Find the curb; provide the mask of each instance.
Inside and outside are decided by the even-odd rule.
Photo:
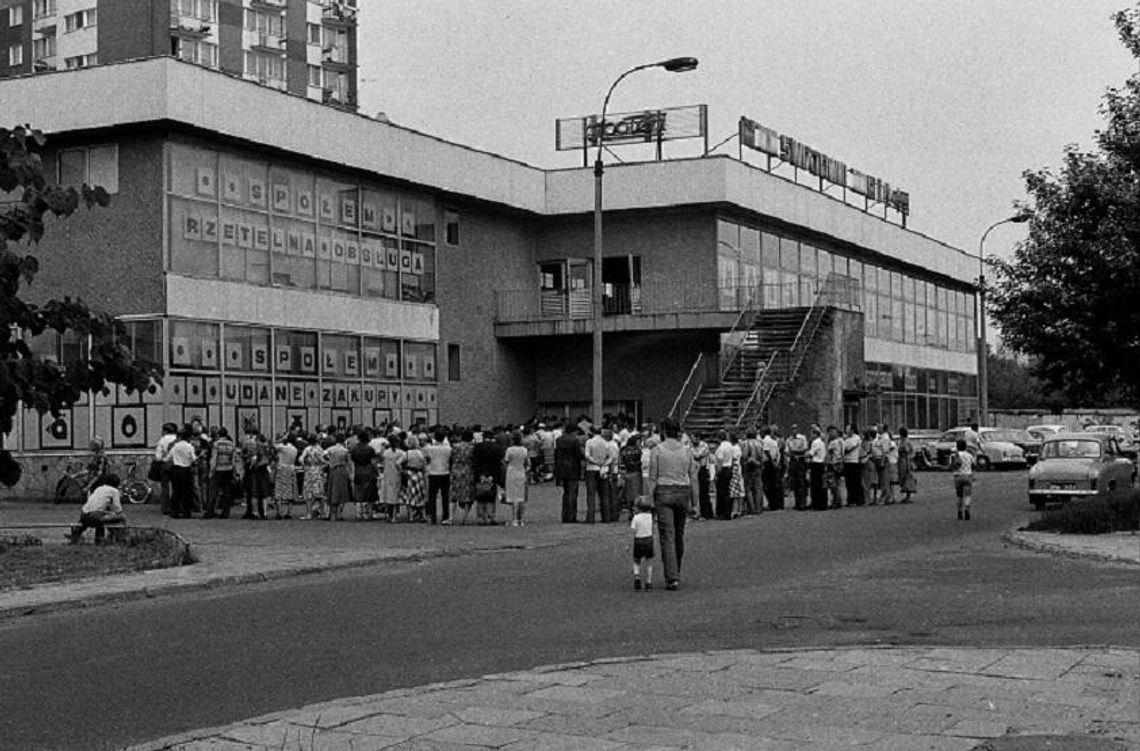
[[[560,542],[542,543],[506,543],[499,546],[450,549],[444,548],[431,548],[407,549],[397,554],[381,557],[325,564],[315,564],[286,569],[236,574],[221,574],[194,582],[175,582],[78,597],[65,597],[58,600],[32,605],[0,606],[0,622],[22,617],[74,610],[152,598],[185,592],[189,593],[242,584],[266,582],[328,572],[349,570],[393,563],[420,562],[431,559],[505,551],[559,546]],[[148,572],[140,571],[126,576],[141,575]],[[151,570],[160,571],[177,567]]]
[[[1140,560],[1110,553],[1099,553],[1091,551],[1075,550],[1059,541],[1063,537],[1058,533],[1049,533],[1025,532],[1020,528],[1029,522],[1027,521],[1013,527],[1008,531],[1002,534],[1000,539],[1004,542],[1019,548],[1033,552],[1044,553],[1057,557],[1121,564],[1132,566],[1140,566]],[[1051,535],[1055,537],[1057,541],[1038,538],[1038,536]],[[1137,544],[1140,545],[1140,536],[1137,536]]]
[[[266,582],[323,572],[361,568],[389,563],[412,562],[448,556],[448,550],[434,549],[423,549],[386,557],[343,562],[324,565],[317,564],[290,569],[238,574],[220,574],[198,582],[166,583],[154,586],[80,597],[66,598],[55,601],[32,605],[0,607],[0,622],[24,616],[29,616],[153,598],[177,593],[202,591],[231,585]],[[157,572],[164,569],[151,569]]]

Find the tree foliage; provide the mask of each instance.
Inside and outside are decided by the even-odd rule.
[[[991,312],[1000,325],[1007,345],[1034,360],[1033,372],[1049,387],[1064,393],[1072,403],[1095,403],[1114,393],[1125,406],[1140,406],[1140,151],[1140,75],[1133,75],[1122,87],[1107,90],[1101,109],[1107,125],[1096,133],[1096,149],[1087,153],[1068,146],[1060,171],[1030,171],[1023,174],[1033,215],[1027,240],[1018,246],[1011,260],[991,259],[997,268],[997,282],[992,291]],[[1140,6],[1113,17],[1122,43],[1140,62]]]
[[[41,132],[22,126],[11,129],[0,128],[0,211],[0,403],[0,433],[11,433],[17,411],[24,407],[56,415],[79,400],[84,393],[103,389],[109,384],[121,384],[130,393],[160,381],[161,375],[157,365],[134,358],[125,342],[123,327],[109,315],[94,310],[77,299],[66,298],[37,304],[21,299],[21,292],[34,282],[40,266],[35,256],[23,252],[44,238],[46,216],[67,217],[81,209],[109,205],[109,196],[103,188],[84,185],[79,188],[54,185],[46,177],[42,157],[45,139]],[[36,355],[28,342],[50,330],[62,334],[69,331],[92,340],[87,359],[62,364]],[[19,469],[7,451],[0,453],[0,480],[11,486],[19,479]]]

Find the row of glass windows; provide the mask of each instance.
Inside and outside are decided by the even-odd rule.
[[[339,291],[354,295],[415,302],[434,302],[436,267],[436,207],[432,200],[372,185],[362,185],[183,145],[170,146],[170,175],[171,267],[174,272],[258,284]]]
[[[966,422],[977,414],[977,379],[975,375],[880,363],[866,363],[866,386],[871,395],[862,400],[863,421],[867,423],[887,423],[896,435],[899,426],[906,426],[911,429],[948,429]]]
[[[964,351],[974,350],[974,295],[869,263],[865,263],[798,240],[724,220],[718,220],[718,272],[720,288],[727,289],[743,286],[757,290],[764,308],[811,306],[823,281],[832,273],[853,279],[862,291],[861,297],[866,337]]]
[[[124,322],[124,343],[138,356],[162,364],[164,340],[168,344],[170,369],[245,374],[263,374],[375,379],[397,381],[436,382],[437,347],[434,343],[313,331],[273,328],[177,319],[169,320],[169,338],[163,339],[163,319],[132,319]],[[88,357],[89,349],[87,338],[70,331],[62,335],[50,330],[28,342],[33,352],[47,359],[66,364]]]

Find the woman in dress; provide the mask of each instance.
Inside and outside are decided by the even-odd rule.
[[[419,439],[413,435],[409,435],[406,440],[407,451],[404,460],[404,475],[403,486],[400,496],[400,503],[408,509],[410,521],[425,521],[424,508],[426,497],[426,458],[420,449]]]
[[[310,434],[307,438],[307,445],[300,457],[303,475],[302,501],[306,504],[308,511],[304,519],[317,519],[323,516],[326,485],[325,473],[327,465],[327,459],[316,434]]]
[[[351,501],[350,456],[348,450],[344,444],[345,435],[339,432],[333,437],[326,438],[326,442],[330,444],[326,449],[325,453],[328,464],[328,474],[326,495],[329,507],[328,520],[343,520],[344,506]]]
[[[405,458],[404,444],[401,435],[394,433],[388,437],[388,445],[381,454],[382,470],[380,484],[379,501],[382,507],[385,518],[389,521],[396,521],[398,516],[402,483],[402,477]]]
[[[291,519],[291,505],[296,499],[296,473],[297,451],[288,434],[282,434],[275,443],[274,474],[274,506],[276,519]],[[282,504],[285,510],[282,515]]]
[[[913,460],[914,454],[913,444],[909,441],[909,430],[905,427],[900,427],[898,432],[899,438],[897,445],[897,473],[899,489],[903,496],[901,503],[912,503],[911,496],[916,491],[917,486]]]
[[[473,501],[473,485],[471,463],[473,433],[465,428],[460,435],[460,440],[452,446],[450,473],[450,501],[452,505],[450,519],[457,519],[457,509],[462,509],[463,515],[460,524],[466,525]],[[442,524],[450,524],[449,519]]]
[[[513,507],[513,517],[510,526],[523,526],[522,518],[527,498],[528,484],[527,480],[530,466],[530,454],[527,447],[523,445],[523,437],[521,432],[516,431],[511,434],[511,446],[507,448],[503,460],[505,471],[505,502]]]
[[[730,518],[740,518],[744,512],[747,495],[743,478],[742,453],[738,437],[735,433],[729,433],[729,439],[731,446],[731,475],[729,489],[731,508]]]
[[[350,457],[353,467],[353,494],[357,507],[357,519],[372,519],[373,505],[377,497],[376,478],[376,472],[374,462],[376,452],[370,442],[372,437],[368,431],[362,429],[357,433],[355,445],[350,449]]]

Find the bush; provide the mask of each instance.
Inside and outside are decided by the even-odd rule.
[[[1065,534],[1101,534],[1119,531],[1130,531],[1140,529],[1140,490],[1127,490],[1108,495],[1070,501],[1058,508],[1044,511],[1039,518],[1029,523],[1025,528],[1030,531],[1050,531]]]

